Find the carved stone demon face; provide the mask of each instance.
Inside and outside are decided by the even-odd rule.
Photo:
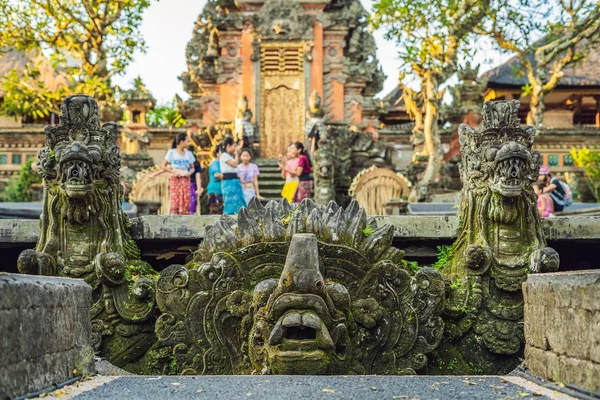
[[[484,117],[479,132],[466,126],[461,126],[460,135],[464,163],[468,164],[465,169],[474,173],[466,181],[476,181],[480,184],[489,186],[493,192],[505,197],[517,197],[536,180],[540,164],[540,157],[538,152],[531,152],[531,148],[535,134],[535,128],[520,125],[518,114],[519,102],[515,101],[498,103],[493,108],[491,103],[485,103],[483,109]]]
[[[326,284],[320,271],[316,237],[312,235],[297,235],[294,239],[294,246],[290,248],[284,269],[279,280],[270,279],[261,282],[255,287],[253,305],[258,310],[251,335],[251,344],[250,355],[254,365],[268,364],[270,370],[277,374],[326,374],[332,363],[343,361],[345,357],[348,343],[348,330],[346,326],[346,316],[341,310],[349,311],[350,305],[350,297],[346,288],[338,284]]]
[[[98,105],[93,98],[81,95],[67,97],[62,103],[61,108],[62,113],[60,124],[56,126],[47,126],[45,129],[47,140],[46,146],[38,152],[39,166],[39,171],[46,183],[52,185],[54,189],[63,192],[69,199],[84,199],[94,190],[94,184],[102,180],[106,183],[118,184],[118,173],[120,165],[120,158],[119,149],[116,144],[118,129],[116,124],[110,123],[100,126]]]
[[[88,147],[82,142],[76,141],[66,147],[61,156],[59,163],[59,177],[60,181],[63,186],[66,193],[70,198],[79,198],[84,197],[92,191],[92,159],[89,153]]]
[[[172,360],[167,355],[174,355],[178,372],[190,374],[409,374],[423,368],[427,361],[426,354],[433,350],[441,339],[443,323],[440,317],[444,302],[444,283],[438,271],[424,268],[412,276],[402,262],[403,252],[391,247],[394,230],[390,225],[379,228],[369,225],[375,232],[365,237],[367,214],[354,200],[345,210],[334,203],[319,207],[307,198],[293,210],[286,201],[270,203],[265,207],[255,198],[247,208],[240,209],[237,219],[225,216],[207,228],[206,238],[188,266],[169,266],[162,272],[157,284],[157,300],[162,313],[156,324],[156,332],[161,348],[157,348],[160,365],[167,366],[155,373],[169,373]]]
[[[492,167],[494,173],[491,179],[490,185],[493,191],[507,197],[514,197],[520,195],[525,185],[531,185],[530,177],[532,176],[530,167],[532,156],[526,147],[515,140],[511,140],[506,136],[502,143],[490,143],[487,147],[485,156],[487,162],[493,163]]]

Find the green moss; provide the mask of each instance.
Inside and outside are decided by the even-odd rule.
[[[134,261],[130,261],[127,266],[126,264],[124,278],[129,284],[132,284],[140,278],[143,277],[147,277],[157,281],[159,274],[146,263],[140,260],[136,260]]]
[[[374,234],[376,231],[371,225],[367,225],[363,230],[362,232],[364,237],[368,237]]]
[[[438,259],[435,263],[431,265],[431,267],[438,270],[443,270],[446,265],[450,264],[456,254],[452,245],[443,245],[437,247],[438,253]]]
[[[410,271],[414,274],[420,270],[421,269],[421,265],[420,267],[417,262],[413,261],[402,260],[403,265],[405,270]]]

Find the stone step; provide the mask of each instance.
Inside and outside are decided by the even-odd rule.
[[[263,197],[271,196],[272,197],[280,197],[281,193],[281,188],[266,188],[258,187],[260,188],[260,192]]]
[[[278,164],[278,159],[274,158],[257,158],[259,159],[255,159],[254,162],[259,168],[263,166],[275,166],[275,168]]]
[[[257,164],[258,167],[260,171],[269,171],[278,170],[278,164],[273,164],[259,165]]]
[[[283,188],[283,184],[279,183],[267,182],[260,182],[259,180],[259,187],[261,190],[262,191],[264,189],[270,189],[277,190],[281,191]]]
[[[259,177],[259,181],[264,180],[272,180],[274,181],[278,180],[283,181],[283,179],[281,176],[281,172],[279,171],[274,172],[268,171],[263,172],[261,169]]]

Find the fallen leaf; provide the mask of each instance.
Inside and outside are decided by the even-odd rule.
[[[466,386],[471,385],[478,385],[476,384],[478,383],[467,380],[462,381],[464,382]]]
[[[375,387],[369,387],[370,390],[375,391],[378,389]]]
[[[502,379],[500,379],[499,382],[502,383],[506,383],[506,380]]]
[[[73,369],[72,373],[74,374],[72,375],[77,375],[77,371],[78,373],[77,369]]]
[[[539,397],[543,395],[541,392],[533,392],[533,396]]]
[[[247,395],[249,397],[253,395],[251,392],[248,392]]]
[[[531,394],[526,392],[518,392],[517,395],[519,397],[527,397],[531,396]]]
[[[408,399],[409,397],[410,396],[402,395],[400,396],[393,396],[392,399]]]
[[[335,393],[335,391],[330,389],[325,388],[321,390],[323,391],[321,392],[326,393]]]
[[[503,385],[490,385],[490,388],[498,389],[502,389],[506,387]]]
[[[176,386],[178,386],[182,384],[179,382],[172,382],[171,385]]]
[[[206,391],[202,389],[201,389],[199,389],[195,392],[198,393],[202,393]]]

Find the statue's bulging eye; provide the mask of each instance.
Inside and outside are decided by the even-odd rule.
[[[74,177],[78,177],[79,175],[79,171],[77,169],[73,169],[71,173],[72,176]]]
[[[321,289],[323,285],[323,282],[319,280],[318,280],[315,282],[316,288]]]

